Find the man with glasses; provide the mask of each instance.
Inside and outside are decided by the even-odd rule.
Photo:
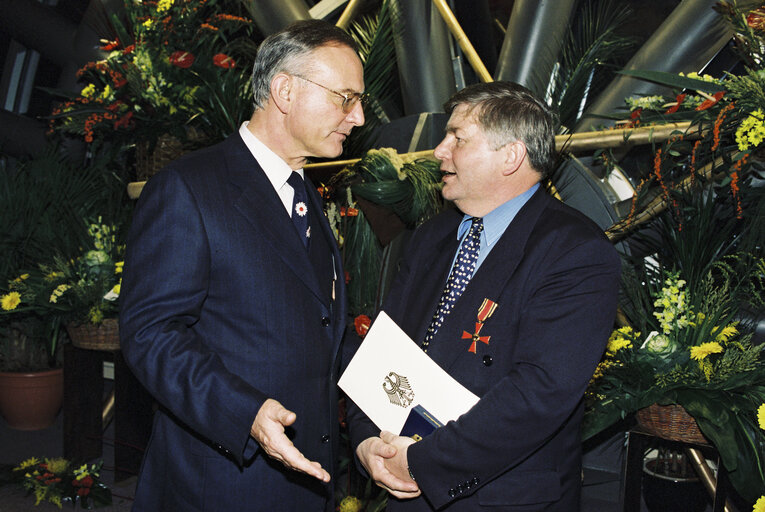
[[[338,446],[337,379],[340,344],[345,324],[345,290],[340,255],[321,207],[320,197],[302,171],[308,157],[337,157],[353,127],[363,125],[363,69],[352,38],[329,23],[314,20],[297,23],[267,38],[261,45],[252,72],[254,115],[224,142],[176,160],[148,181],[139,199],[129,237],[122,288],[120,329],[124,356],[137,377],[159,403],[136,491],[135,511],[179,511],[334,510],[331,476]]]

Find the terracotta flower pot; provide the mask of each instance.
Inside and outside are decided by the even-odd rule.
[[[63,402],[63,368],[37,372],[0,372],[0,413],[5,419],[9,427],[20,430],[42,430],[53,424]]]

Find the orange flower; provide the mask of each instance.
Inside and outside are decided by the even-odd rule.
[[[714,151],[718,148],[720,141],[720,128],[728,112],[734,108],[734,103],[731,103],[722,108],[715,121],[713,129],[713,143],[710,150]]]
[[[680,106],[683,102],[687,94],[683,93],[676,96],[676,102],[665,111],[665,114],[671,114],[677,112]]]
[[[695,176],[696,172],[695,167],[696,162],[697,150],[701,143],[703,139],[698,139],[694,144],[691,155],[690,171],[691,185],[695,184]]]
[[[214,65],[222,68],[227,69],[235,67],[235,60],[223,53],[219,53],[213,56],[213,63]]]
[[[708,99],[703,102],[698,106],[697,106],[695,110],[702,111],[707,109],[715,105],[725,95],[725,91],[719,91],[712,96],[712,99]]]

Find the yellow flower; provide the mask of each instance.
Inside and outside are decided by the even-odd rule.
[[[164,12],[170,9],[170,8],[173,4],[174,0],[159,0],[158,4],[157,5],[157,12],[160,13]]]
[[[95,85],[91,83],[84,88],[83,88],[81,92],[81,96],[88,98],[93,97],[95,94],[96,90]]]
[[[52,281],[64,275],[60,272],[53,271],[49,273],[43,278],[47,281]]]
[[[62,458],[56,458],[50,459],[46,458],[46,462],[48,471],[55,474],[65,472],[68,468],[69,463],[66,459]]]
[[[711,354],[716,353],[720,353],[723,351],[723,347],[717,342],[710,342],[704,343],[698,346],[691,347],[690,352],[691,352],[690,357],[695,360],[701,361]]]
[[[765,138],[765,124],[763,124],[763,119],[765,115],[761,109],[757,109],[749,114],[749,116],[742,121],[736,131],[735,138],[740,151],[744,151],[752,147],[758,146]]]
[[[144,21],[142,25],[147,29],[151,29],[154,23],[154,19],[150,18],[145,21]]]
[[[15,284],[16,283],[19,283],[29,278],[29,274],[27,273],[25,273],[14,279]]]
[[[71,286],[67,284],[60,284],[55,288],[50,297],[49,300],[50,303],[57,303],[58,298],[60,298],[67,290],[71,288]]]
[[[103,312],[99,308],[94,306],[90,309],[89,314],[89,319],[91,323],[95,324],[99,324],[103,321],[104,317]]]
[[[765,403],[764,403],[758,408],[757,413],[757,417],[760,428],[765,430]]]
[[[752,512],[765,512],[765,496],[761,496],[757,501],[754,506]]]
[[[338,507],[338,512],[360,512],[363,507],[363,503],[359,499],[354,496],[346,496],[340,503]]]
[[[120,262],[115,262],[115,274],[117,274],[122,273],[124,264],[124,261],[118,261]]]
[[[9,311],[14,310],[21,302],[21,295],[17,292],[14,291],[4,295],[0,299],[0,305],[4,311]]]
[[[39,459],[33,457],[24,461],[18,466],[13,470],[19,471],[36,465],[40,463]]]
[[[119,295],[121,287],[121,283],[117,283],[112,289],[111,292],[117,295]]]
[[[736,323],[731,323],[723,328],[715,327],[712,332],[714,336],[714,340],[718,342],[725,342],[729,341],[732,337],[739,333],[736,327]]]

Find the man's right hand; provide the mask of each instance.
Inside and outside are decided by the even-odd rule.
[[[419,488],[415,482],[411,480],[406,481],[397,477],[385,467],[385,461],[394,457],[398,450],[391,444],[386,443],[379,437],[370,437],[360,443],[356,450],[356,454],[363,465],[378,486],[386,490],[392,495],[401,499],[408,499],[416,497],[421,494]]]
[[[285,434],[285,427],[294,423],[296,419],[296,414],[288,410],[277,401],[273,399],[267,399],[259,409],[251,429],[251,435],[260,445],[267,454],[287,467],[307,474],[325,482],[329,482],[330,476],[328,472],[321,467],[320,463],[308,460],[294,445]]]

